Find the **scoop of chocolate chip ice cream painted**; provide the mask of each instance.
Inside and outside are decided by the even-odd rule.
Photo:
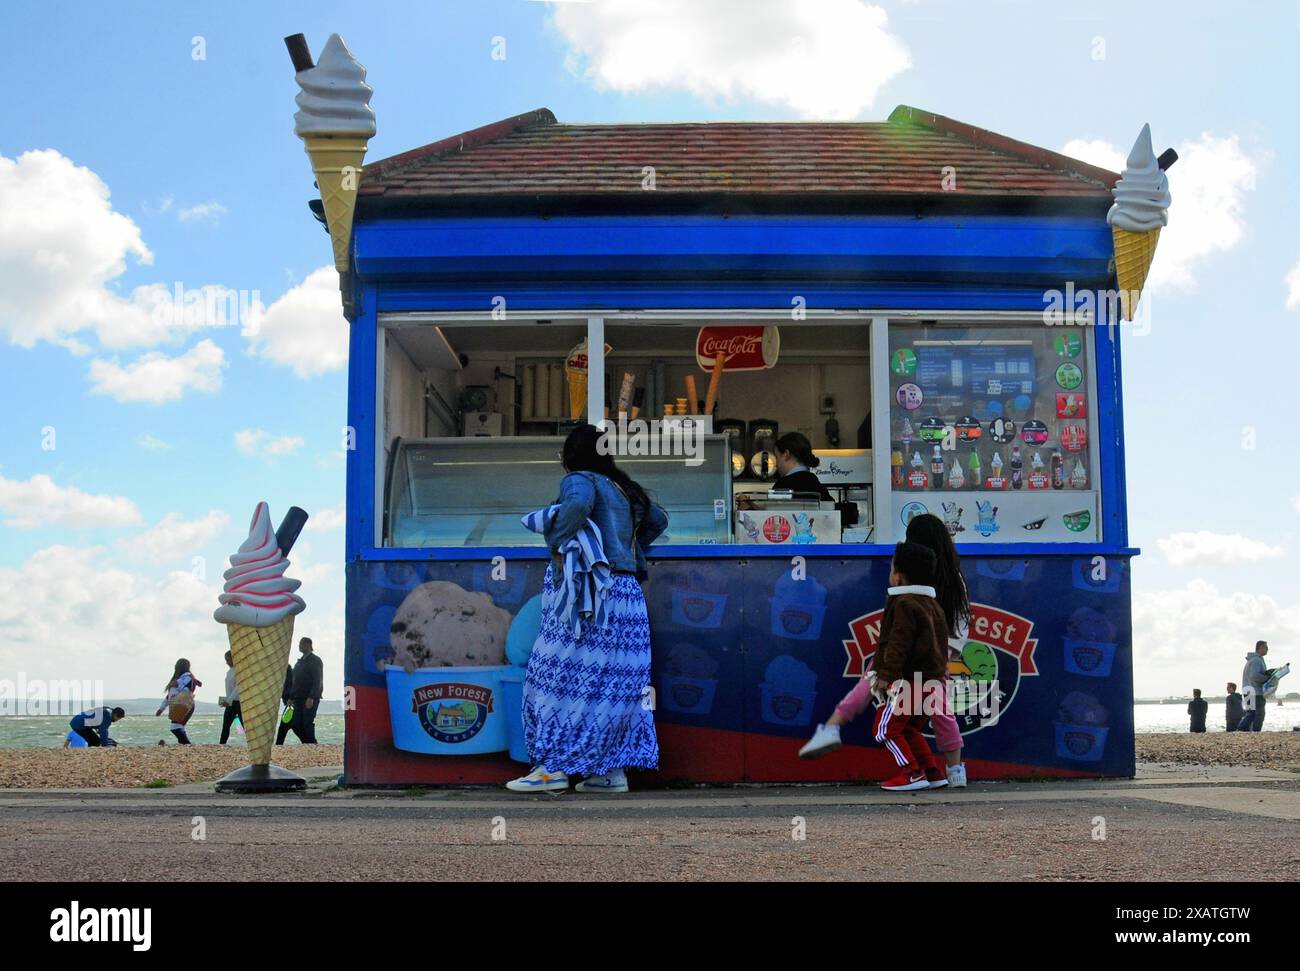
[[[401,666],[409,673],[418,668],[433,667],[499,666],[505,665],[505,642],[511,619],[510,612],[495,606],[488,595],[465,590],[456,583],[445,581],[432,581],[414,588],[398,608],[390,628],[390,641],[394,652],[393,663]]]

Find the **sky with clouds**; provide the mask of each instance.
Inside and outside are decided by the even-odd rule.
[[[297,628],[312,635],[327,664],[327,697],[341,696],[343,467],[347,338],[326,236],[307,210],[312,173],[291,124],[296,87],[281,37],[303,31],[316,51],[337,30],[368,68],[379,125],[372,160],[543,105],[563,121],[880,119],[904,102],[1118,170],[1142,122],[1181,157],[1169,174],[1173,203],[1145,297],[1150,331],[1124,335],[1131,540],[1144,549],[1133,572],[1137,693],[1146,696],[1222,687],[1257,636],[1269,638],[1280,661],[1300,648],[1300,463],[1287,396],[1300,356],[1300,191],[1289,167],[1300,155],[1293,110],[1300,3],[1278,0],[1250,4],[1248,17],[1225,3],[1155,2],[672,0],[385,2],[383,11],[344,2],[78,3],[8,6],[0,16],[9,43],[0,78],[10,95],[0,106],[0,562],[0,678],[100,678],[109,696],[156,694],[181,653],[218,684],[225,633],[210,619],[226,558],[243,538],[255,499],[267,498],[276,516],[295,503],[315,514],[292,556],[309,605]]]

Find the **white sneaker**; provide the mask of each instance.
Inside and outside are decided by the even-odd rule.
[[[576,792],[627,793],[629,788],[625,772],[620,769],[601,776],[591,776],[585,778],[575,786]]]
[[[562,773],[548,773],[543,766],[537,766],[529,774],[506,783],[506,788],[511,791],[518,792],[545,792],[568,791],[568,776]]]
[[[958,788],[967,786],[967,776],[964,764],[960,764],[947,767],[947,777],[948,783],[951,787]]]
[[[842,746],[839,725],[828,726],[819,723],[813,736],[799,751],[798,755],[802,758],[817,758]]]

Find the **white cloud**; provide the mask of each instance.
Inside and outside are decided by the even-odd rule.
[[[113,210],[108,187],[92,170],[75,164],[53,149],[24,152],[16,160],[0,156],[0,330],[14,343],[27,348],[42,340],[60,343],[83,329],[94,328],[103,342],[115,347],[134,344],[139,333],[153,330],[150,319],[152,303],[147,292],[139,289],[128,299],[109,289],[110,283],[125,272],[129,258],[141,264],[152,264],[153,256],[141,237],[140,228],[128,217]]]
[[[169,443],[160,439],[148,432],[142,432],[135,440],[138,446],[147,450],[157,451],[166,450],[170,450],[174,447]]]
[[[1244,656],[1259,638],[1281,644],[1300,628],[1300,606],[1284,606],[1267,595],[1239,592],[1226,594],[1200,578],[1179,589],[1133,594],[1133,642],[1136,692],[1140,696],[1160,696],[1189,692],[1193,686],[1218,693],[1227,681],[1239,683]]]
[[[1292,505],[1294,510],[1298,513],[1300,513],[1300,494],[1298,494],[1292,498]]]
[[[346,520],[344,504],[340,503],[336,506],[322,509],[313,514],[309,521],[312,528],[316,531],[330,531],[342,528]]]
[[[1300,261],[1285,275],[1284,282],[1288,289],[1286,304],[1288,310],[1300,309]]]
[[[161,352],[150,352],[123,366],[115,360],[96,359],[92,361],[89,374],[93,392],[106,394],[121,402],[142,402],[156,404],[180,399],[187,389],[210,393],[220,390],[222,382],[221,370],[225,365],[224,351],[212,341],[204,339],[182,355],[171,356]]]
[[[338,275],[331,265],[313,271],[302,283],[293,287],[263,311],[259,306],[247,316],[242,333],[248,339],[250,352],[276,364],[291,367],[298,377],[309,377],[341,369],[347,364],[349,329],[342,311]]]
[[[4,516],[4,525],[25,529],[53,525],[72,527],[130,526],[141,522],[141,515],[134,502],[125,497],[86,493],[74,487],[57,485],[48,475],[38,474],[25,481],[13,480],[0,476],[0,515]]]
[[[169,513],[150,529],[122,540],[121,545],[129,555],[136,559],[164,563],[195,555],[221,531],[229,525],[230,518],[224,511],[212,510],[205,515],[193,520],[186,520],[178,512]]]
[[[214,199],[205,202],[177,210],[177,217],[180,222],[185,223],[210,222],[214,224],[219,223],[222,217],[228,213],[228,209]]]
[[[1226,565],[1255,562],[1282,557],[1285,551],[1280,547],[1249,539],[1238,534],[1223,534],[1207,531],[1175,533],[1156,542],[1171,565],[1180,566],[1199,563]]]
[[[888,15],[882,7],[857,0],[821,0],[817,3],[786,0],[606,0],[593,4],[563,4],[551,9],[552,22],[570,46],[567,64],[576,72],[579,61],[586,61],[585,75],[600,89],[626,93],[683,90],[706,101],[747,99],[792,110],[798,117],[852,119],[871,106],[883,85],[912,65],[907,47],[888,28]]]
[[[299,436],[286,435],[274,436],[262,428],[238,430],[234,436],[234,444],[239,451],[247,455],[255,455],[260,454],[265,457],[275,457],[292,453],[305,446],[305,440]]]
[[[1147,285],[1153,292],[1195,289],[1198,264],[1215,253],[1235,248],[1245,232],[1244,210],[1246,193],[1254,190],[1258,163],[1243,152],[1236,134],[1219,137],[1206,131],[1196,140],[1177,145],[1179,159],[1168,172],[1172,200],[1169,212],[1169,224],[1162,233]],[[1103,140],[1075,139],[1061,148],[1064,154],[1120,172],[1128,152]]]

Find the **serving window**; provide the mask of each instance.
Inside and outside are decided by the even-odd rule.
[[[1092,344],[1083,328],[1019,324],[890,322],[888,343],[889,445],[891,531],[900,540],[910,517],[927,511],[941,517],[958,543],[1080,542],[1100,540],[1100,502],[1097,484],[1097,399]]]

